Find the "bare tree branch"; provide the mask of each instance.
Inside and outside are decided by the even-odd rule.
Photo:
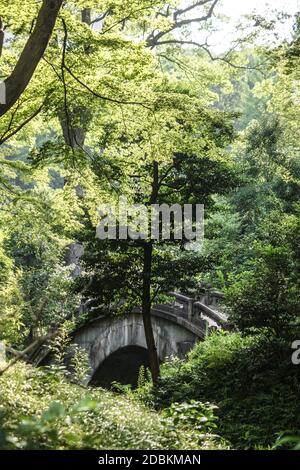
[[[202,0],[198,1],[194,4],[188,6],[182,9],[179,9],[175,11],[174,15],[174,19],[176,20],[178,16],[179,16],[188,12],[200,6],[202,6],[206,4],[211,2],[213,0]]]
[[[147,47],[154,48],[165,43],[159,40],[175,30],[180,29],[185,26],[190,24],[197,23],[203,23],[209,20],[213,16],[214,10],[219,0],[201,0],[197,2],[182,9],[175,10],[172,16],[173,24],[169,28],[164,31],[157,32],[153,31],[146,40]],[[194,17],[190,18],[180,18],[185,14],[197,8],[205,5],[210,3],[211,5],[207,12],[199,16]],[[171,16],[170,12],[167,17]]]
[[[19,361],[27,357],[28,354],[32,352],[36,348],[41,346],[51,339],[53,339],[59,332],[59,328],[57,328],[46,335],[36,340],[32,343],[25,349],[19,353],[15,352],[15,357],[3,367],[0,371],[0,376],[1,376],[9,369],[13,366]]]
[[[233,52],[231,49],[226,55],[222,56],[214,56],[211,51],[209,45],[206,43],[199,43],[195,41],[186,40],[172,39],[169,40],[160,41],[156,44],[159,45],[175,44],[182,45],[189,45],[200,48],[207,54],[212,61],[220,61],[225,63],[232,67],[237,69],[248,70],[259,70],[261,71],[259,66],[252,67],[245,65],[239,65],[232,62],[229,58],[231,52]],[[165,58],[165,59],[170,61],[176,63],[174,60],[169,58],[165,55],[160,54],[160,56]]]
[[[56,325],[51,327],[50,331],[45,335],[36,339],[27,347],[22,351],[19,352],[15,350],[11,350],[15,357],[3,367],[0,371],[0,377],[9,369],[13,366],[19,361],[23,359],[28,359],[27,355],[28,356],[49,341],[55,338],[59,333],[63,323]],[[65,321],[69,320],[73,315],[69,315],[63,320]],[[44,307],[42,305],[42,310]]]

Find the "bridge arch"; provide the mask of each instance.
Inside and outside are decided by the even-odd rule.
[[[215,309],[222,297],[221,293],[210,293],[209,298],[198,301],[175,292],[170,292],[169,296],[174,298],[173,302],[154,306],[151,311],[153,332],[158,354],[160,361],[164,361],[167,357],[176,356],[183,358],[196,342],[202,339],[213,330],[228,327],[226,314],[219,310]],[[102,316],[87,323],[73,332],[73,342],[77,344],[87,352],[90,365],[90,374],[86,382],[88,383],[102,363],[115,352],[123,348],[134,347],[147,349],[143,323],[140,309],[136,308],[129,315],[110,317]]]
[[[203,339],[213,330],[230,328],[225,311],[219,305],[223,298],[223,294],[216,292],[206,293],[199,301],[175,292],[171,292],[167,295],[175,300],[162,304],[153,306],[151,313],[154,336],[160,361],[164,361],[167,357],[176,356],[183,358],[196,342]],[[125,316],[108,317],[104,316],[91,320],[75,330],[72,334],[72,341],[84,349],[88,355],[90,366],[90,373],[85,382],[89,383],[99,366],[114,353],[123,348],[133,347],[147,349],[141,312],[140,308],[135,308],[132,313]],[[51,352],[48,345],[42,345],[37,348],[32,358],[36,366],[51,362]]]
[[[133,312],[127,316],[110,318],[103,317],[91,322],[74,332],[73,337],[73,341],[87,351],[91,369],[89,381],[101,364],[111,355],[121,349],[131,346],[147,349],[142,317],[139,312]],[[175,356],[184,357],[186,353],[195,343],[200,338],[196,331],[192,331],[186,326],[177,322],[174,318],[163,313],[156,312],[156,314],[152,314],[152,321],[154,336],[160,361],[164,361],[168,357]]]
[[[117,350],[105,359],[96,370],[91,378],[89,385],[96,387],[111,388],[112,383],[115,382],[125,385],[131,384],[131,386],[135,388],[138,384],[138,380],[140,369],[142,366],[149,369],[149,357],[147,349],[137,346],[127,346]]]

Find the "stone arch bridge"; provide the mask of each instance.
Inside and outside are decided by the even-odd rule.
[[[152,323],[159,359],[163,362],[167,357],[176,356],[183,358],[196,342],[203,339],[211,330],[226,328],[226,315],[220,311],[219,303],[223,296],[219,293],[205,294],[200,302],[186,296],[173,292],[168,294],[175,300],[166,304],[154,306],[152,310]],[[138,308],[128,315],[123,317],[99,317],[78,328],[73,334],[73,342],[85,349],[88,355],[91,369],[90,379],[106,359],[119,350],[131,346],[146,349],[146,343],[141,312]]]

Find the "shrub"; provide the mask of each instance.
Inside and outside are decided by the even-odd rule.
[[[184,403],[193,400],[212,403],[218,406],[217,416],[219,417],[217,433],[235,448],[245,449],[262,447],[267,448],[273,445],[277,438],[286,434],[297,435],[300,425],[300,418],[298,412],[300,401],[299,391],[300,385],[300,370],[291,364],[291,349],[281,340],[274,338],[267,330],[258,335],[244,337],[239,333],[214,333],[204,341],[197,344],[190,354],[187,361],[171,361],[163,366],[160,387],[147,393],[144,400],[158,408],[167,408],[174,402]]]
[[[199,433],[181,419],[174,427],[159,413],[149,409],[131,396],[117,394],[98,389],[89,389],[67,382],[62,373],[51,374],[43,370],[19,364],[0,377],[1,396],[0,401],[0,429],[1,449],[106,449],[197,449],[199,445]],[[214,441],[209,435],[201,440],[201,446],[214,447]],[[214,421],[210,416],[209,421]],[[198,414],[194,419],[198,420]]]

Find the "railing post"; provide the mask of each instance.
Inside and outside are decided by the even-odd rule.
[[[173,303],[173,314],[176,315],[176,298],[174,298]]]
[[[188,305],[187,313],[188,319],[191,323],[192,322],[193,314],[193,307],[194,301],[193,299],[189,299],[188,302],[187,307]]]

